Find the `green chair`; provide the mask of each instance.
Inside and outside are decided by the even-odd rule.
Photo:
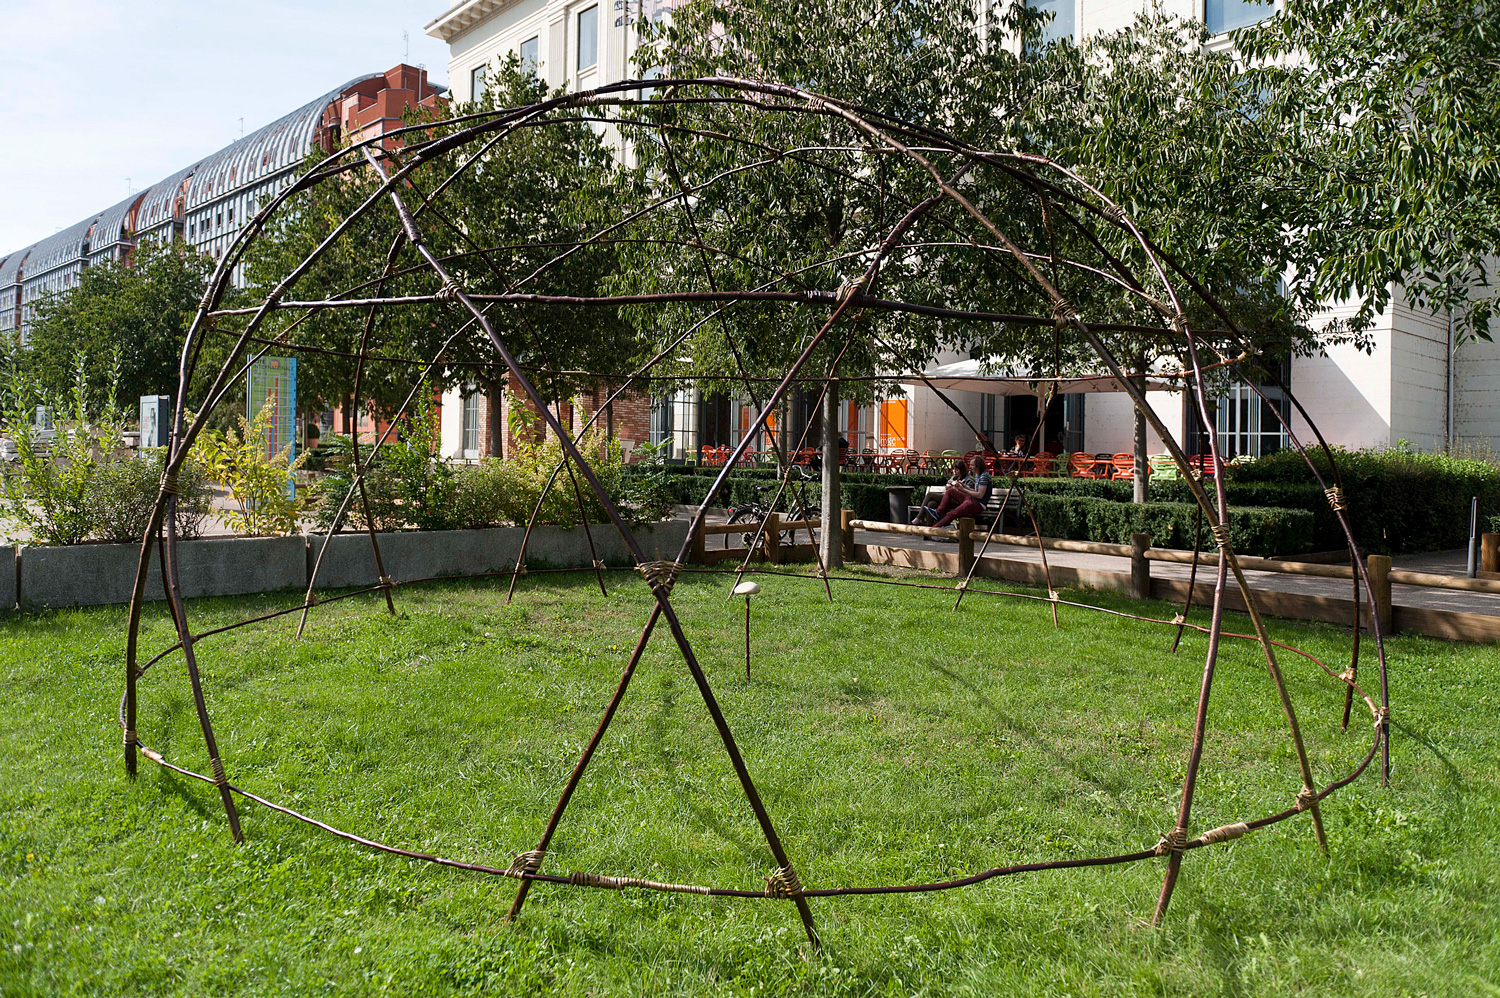
[[[1166,453],[1157,453],[1148,456],[1148,464],[1150,476],[1162,481],[1169,481],[1181,479],[1180,471],[1171,455]]]

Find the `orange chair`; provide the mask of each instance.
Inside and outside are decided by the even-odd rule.
[[[1098,477],[1096,470],[1097,460],[1093,455],[1081,452],[1075,452],[1068,457],[1068,469],[1071,477],[1091,479]]]
[[[1039,453],[1031,458],[1028,464],[1021,473],[1025,477],[1050,477],[1053,473],[1053,466],[1057,456],[1053,453],[1044,451]]]
[[[1134,480],[1135,462],[1133,453],[1114,453],[1111,459],[1112,471],[1112,478],[1116,480]]]

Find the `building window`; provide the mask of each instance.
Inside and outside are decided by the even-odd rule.
[[[462,399],[461,457],[465,459],[477,459],[479,455],[480,438],[481,394],[473,384],[465,387]]]
[[[521,43],[519,53],[522,71],[535,75],[539,67],[539,37],[533,37]]]
[[[665,442],[669,443],[662,457],[672,457],[672,448],[670,444],[674,436],[673,431],[674,397],[669,395],[652,400],[649,431],[649,442],[653,445],[659,445]]]
[[[1205,0],[1205,23],[1211,33],[1218,34],[1254,24],[1274,13],[1274,0]]]
[[[471,75],[471,100],[476,102],[482,99],[486,90],[486,66],[481,66],[472,70]]]
[[[1053,15],[1042,27],[1042,36],[1041,43],[1044,47],[1062,39],[1075,40],[1075,0],[1027,0],[1026,4],[1028,8]]]
[[[1221,457],[1226,460],[1242,457],[1258,458],[1271,455],[1289,446],[1288,436],[1277,414],[1288,415],[1288,402],[1283,388],[1269,382],[1259,385],[1259,394],[1248,383],[1238,383],[1209,404],[1216,440]],[[1184,401],[1186,451],[1190,454],[1203,454],[1209,451],[1208,441],[1197,406],[1189,395]],[[1282,363],[1280,372],[1281,386],[1290,386],[1290,361]]]
[[[577,57],[576,67],[579,72],[591,68],[597,64],[598,19],[599,7],[595,5],[580,12],[577,17]]]

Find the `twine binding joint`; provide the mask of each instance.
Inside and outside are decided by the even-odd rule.
[[[794,869],[789,865],[778,868],[773,874],[764,878],[767,884],[766,893],[768,897],[787,899],[799,897],[803,894],[803,889]]]
[[[545,855],[545,850],[535,849],[519,853],[511,862],[507,870],[507,874],[520,877],[534,876],[540,869]]]
[[[1186,830],[1178,826],[1170,832],[1162,836],[1152,850],[1153,854],[1159,856],[1184,852],[1187,841]]]

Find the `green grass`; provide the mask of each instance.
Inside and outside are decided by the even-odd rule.
[[[241,811],[248,842],[234,846],[213,788],[143,762],[135,783],[123,777],[117,722],[125,613],[113,608],[0,617],[0,995],[726,994],[731,995],[1499,995],[1500,752],[1495,649],[1405,638],[1391,642],[1395,770],[1388,790],[1373,771],[1324,805],[1333,858],[1320,858],[1306,817],[1188,856],[1166,925],[1146,929],[1164,863],[1028,874],[945,893],[813,900],[826,951],[810,954],[789,903],[537,885],[517,926],[503,923],[515,884],[361,850],[248,802]],[[1001,864],[1129,851],[1151,845],[1173,820],[1205,644],[1191,633],[1171,657],[1166,629],[1064,607],[1055,632],[1045,603],[973,597],[955,614],[945,593],[845,583],[830,606],[816,581],[767,577],[755,604],[753,680],[743,678],[741,613],[724,576],[686,576],[673,598],[806,887],[942,880]],[[396,619],[366,596],[322,607],[299,642],[293,616],[212,638],[200,647],[210,706],[232,781],[344,828],[400,845],[502,866],[533,843],[615,683],[648,608],[644,583],[617,575],[603,600],[587,576],[531,576],[510,608],[495,585],[455,583],[401,590]],[[755,889],[774,866],[681,658],[662,626],[554,842],[546,867]],[[1222,654],[1194,823],[1198,830],[1283,809],[1300,786],[1279,708],[1255,646],[1232,641]],[[1340,775],[1368,749],[1367,719],[1340,735],[1341,691],[1304,659],[1283,659],[1319,781]],[[208,770],[184,669],[174,655],[142,679],[141,738],[186,766]],[[203,601],[189,608],[199,629],[273,608],[287,596]],[[1275,632],[1342,667],[1348,638],[1331,628],[1275,623]],[[146,647],[164,647],[170,628],[160,604],[149,612]],[[1098,605],[1136,607],[1096,593]]]

